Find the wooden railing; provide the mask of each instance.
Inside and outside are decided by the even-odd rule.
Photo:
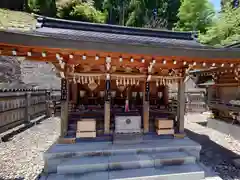
[[[56,101],[60,101],[60,91],[56,90],[2,90],[1,88],[0,93],[0,133],[4,132],[10,129],[20,125],[23,124],[28,124],[35,118],[42,115],[46,115],[48,118],[51,114],[51,107],[52,102]]]

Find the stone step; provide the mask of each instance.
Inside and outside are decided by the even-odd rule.
[[[143,134],[141,133],[134,133],[130,134],[114,134],[113,139],[113,143],[116,144],[131,144],[142,143],[143,141]]]
[[[184,152],[164,152],[160,153],[154,153],[150,154],[148,153],[144,153],[122,154],[106,156],[84,157],[78,157],[72,158],[63,162],[57,166],[57,174],[66,174],[87,173],[92,172],[105,171],[109,170],[110,171],[116,170],[133,169],[167,166],[187,164],[194,164],[196,161],[196,157],[190,156]]]
[[[170,166],[166,166],[159,168],[144,168],[116,171],[112,171],[94,172],[83,174],[66,174],[62,175],[58,174],[51,174],[47,176],[43,177],[39,180],[120,180],[118,179],[125,180],[138,180],[142,179],[155,180],[177,180],[181,179],[186,180],[184,179],[191,180],[203,180],[204,178],[204,171],[196,164],[185,164],[187,165]]]
[[[171,152],[182,151],[186,152],[191,156],[199,157],[199,153],[201,149],[201,146],[194,142],[188,139],[176,139],[178,140],[170,139],[162,139],[145,143],[133,144],[126,144],[128,145],[120,144],[113,144],[110,142],[100,142],[88,143],[90,142],[85,143],[85,142],[74,144],[55,144],[51,147],[50,147],[48,151],[44,153],[44,173],[57,173],[57,166],[70,158],[82,157],[91,156],[103,156],[118,155],[122,154],[126,155],[130,154],[147,153],[152,154],[150,153],[165,152]]]

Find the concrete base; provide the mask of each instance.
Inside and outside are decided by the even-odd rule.
[[[236,125],[233,125],[217,119],[208,118],[207,121],[207,125],[208,127],[216,130],[226,134],[229,135],[230,135],[234,138],[238,140],[240,140],[240,126]]]

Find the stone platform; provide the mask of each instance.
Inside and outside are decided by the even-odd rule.
[[[44,155],[45,166],[44,171],[45,175],[41,176],[41,180],[63,180],[68,179],[75,180],[92,180],[125,179],[129,179],[133,180],[138,179],[158,179],[177,180],[179,179],[198,180],[205,178],[205,170],[198,162],[201,146],[188,138],[183,139],[162,139],[147,141],[146,140],[141,143],[131,144],[114,144],[111,142],[85,142],[73,144],[54,144]]]

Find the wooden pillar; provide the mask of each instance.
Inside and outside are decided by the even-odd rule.
[[[31,101],[31,92],[27,92],[25,96],[25,115],[24,119],[26,124],[30,123],[31,117],[30,118],[31,112],[30,113]]]
[[[144,133],[145,133],[149,132],[149,108],[150,92],[150,83],[146,81],[144,89],[145,94],[143,96],[143,119],[144,129]]]
[[[111,99],[110,90],[110,77],[111,76],[107,75],[106,82],[105,98],[104,113],[104,134],[109,134],[110,132],[110,97]]]
[[[184,133],[184,123],[185,107],[185,86],[184,79],[182,79],[179,81],[178,88],[178,103],[177,116],[177,120],[178,124],[177,122],[178,128],[177,126],[178,130],[177,128],[178,133]]]
[[[72,90],[71,94],[72,92],[72,101],[76,106],[78,99],[78,87],[77,83],[72,83],[72,87],[71,92]]]
[[[51,94],[51,92],[50,91],[46,91],[45,93],[46,101],[46,117],[51,117],[52,115],[52,113],[50,109]]]
[[[69,94],[70,92],[68,90],[69,87],[68,82],[67,80],[62,78],[61,81],[61,127],[60,136],[63,137],[67,134],[68,124],[68,110]]]

